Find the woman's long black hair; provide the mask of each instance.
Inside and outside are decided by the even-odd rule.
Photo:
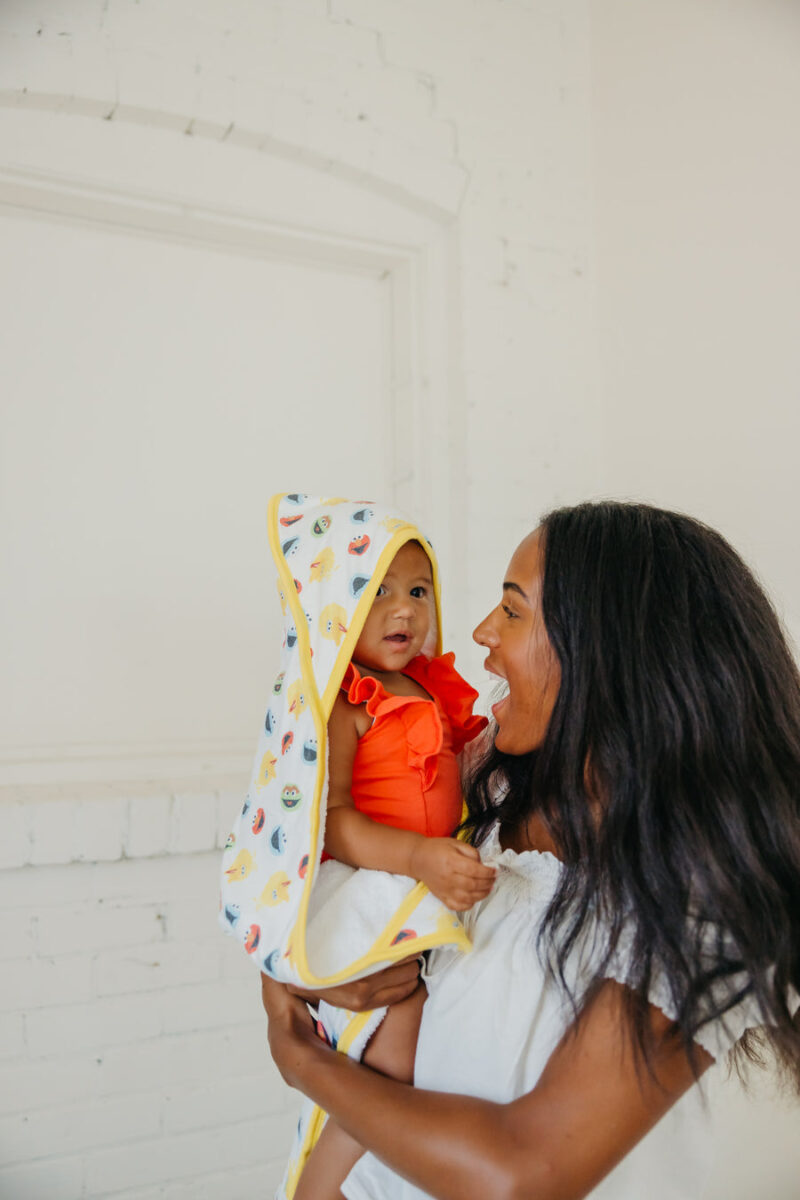
[[[541,522],[544,556],[542,603],[544,622],[561,670],[561,686],[544,743],[526,756],[510,756],[492,748],[473,769],[467,784],[468,826],[477,845],[495,820],[512,829],[534,812],[542,816],[566,864],[539,936],[551,968],[562,981],[568,955],[599,909],[610,927],[609,958],[621,936],[632,937],[626,1009],[640,1054],[651,1063],[647,994],[656,976],[666,983],[679,1034],[692,1059],[695,1037],[706,1023],[719,1019],[747,995],[759,1006],[765,1036],[800,1090],[800,1032],[790,1012],[792,989],[800,992],[800,677],[772,605],[743,561],[718,533],[687,516],[633,503],[601,502],[554,510]],[[740,1046],[749,1057],[759,1057],[752,1034]]]

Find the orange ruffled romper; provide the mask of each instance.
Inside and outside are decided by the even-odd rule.
[[[353,767],[352,792],[355,808],[378,822],[433,837],[450,837],[462,819],[462,795],[456,754],[488,724],[486,718],[471,714],[478,693],[455,671],[453,652],[437,658],[415,657],[403,671],[426,691],[431,698],[390,695],[372,676],[363,676],[351,662],[340,685],[351,703],[364,704],[373,724],[359,740]]]

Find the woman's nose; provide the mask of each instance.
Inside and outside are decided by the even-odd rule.
[[[472,635],[473,639],[477,644],[491,648],[499,645],[499,639],[491,620],[493,614],[489,614],[475,629]]]

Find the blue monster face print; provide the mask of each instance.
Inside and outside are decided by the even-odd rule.
[[[299,537],[292,537],[284,542],[281,547],[283,555],[287,558],[293,555],[296,551],[299,545],[300,539]]]
[[[287,500],[297,505],[301,505],[306,499],[306,494],[298,493],[288,494],[286,497]]]
[[[275,719],[274,715],[270,709],[268,709],[265,718],[265,731],[270,734],[275,730]]]
[[[250,808],[251,802],[250,798],[251,797],[247,796],[244,802],[241,812],[242,817],[246,816]]]
[[[304,742],[303,749],[303,759],[305,762],[312,763],[316,761],[317,757],[317,740],[314,738],[310,738]]]
[[[269,846],[272,853],[276,855],[282,855],[286,847],[287,841],[286,833],[281,825],[277,825],[272,830],[269,837]]]
[[[233,928],[240,918],[240,910],[238,905],[234,904],[229,904],[225,906],[224,913],[226,920]]]
[[[351,522],[357,525],[363,525],[370,521],[373,517],[374,513],[372,509],[368,507],[364,507],[355,511],[350,518]]]
[[[292,624],[287,631],[286,642],[289,649],[292,649],[295,645],[297,641],[297,632],[295,626]]]
[[[262,966],[262,970],[267,974],[276,979],[276,966],[279,955],[279,951],[276,949],[269,954],[264,958]]]
[[[361,593],[369,582],[369,576],[360,575],[356,575],[351,578],[349,586],[351,594],[356,600],[361,594]]]

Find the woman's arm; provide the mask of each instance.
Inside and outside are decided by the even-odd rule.
[[[421,880],[448,907],[457,911],[465,910],[487,895],[494,881],[495,871],[483,865],[475,848],[449,838],[427,838],[418,833],[384,825],[359,812],[354,806],[351,789],[355,757],[358,743],[360,710],[340,696],[336,700],[328,723],[329,781],[324,846],[327,853],[350,866],[383,870]]]
[[[264,977],[263,1000],[269,1019],[269,1039],[273,1057],[287,1082],[315,1100],[353,1137],[402,1176],[441,1200],[513,1200],[535,1196],[537,1200],[582,1200],[693,1083],[695,1078],[685,1051],[673,1041],[662,1040],[654,1056],[655,1079],[637,1068],[630,1037],[623,1036],[621,1021],[622,986],[610,980],[602,986],[552,1055],[535,1089],[509,1104],[414,1089],[382,1076],[325,1047],[313,1032],[304,1006],[283,987]],[[667,1032],[670,1024],[657,1008],[651,1010],[652,1028],[657,1037]],[[704,1070],[713,1060],[698,1048],[698,1070]]]

